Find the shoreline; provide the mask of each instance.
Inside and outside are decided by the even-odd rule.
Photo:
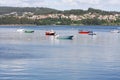
[[[36,26],[38,25],[34,25],[26,24],[4,24],[0,25],[1,26]]]

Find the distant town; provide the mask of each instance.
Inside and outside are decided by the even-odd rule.
[[[2,15],[1,14],[1,18],[3,16],[7,16],[5,15],[9,16],[14,15],[12,16],[16,17],[20,19],[20,18],[24,18],[33,19],[33,20],[38,19],[38,20],[41,19],[54,18],[52,19],[57,18],[57,19],[60,18],[72,19],[70,20],[76,21],[86,19],[92,19],[96,18],[100,20],[106,20],[115,21],[120,18],[120,14],[107,15],[103,15],[96,13],[90,13],[92,12],[81,15],[76,15],[72,14],[68,15],[60,14],[52,14],[38,15],[34,15],[34,13],[28,12],[24,12],[22,16],[18,16],[17,12],[11,12],[13,13]]]
[[[120,25],[120,12],[114,12],[104,11],[96,9],[90,8],[89,9],[85,11],[86,10],[71,10],[61,11],[48,8],[25,8],[5,7],[1,7],[0,10],[0,23],[1,25],[6,24],[26,24],[43,25]],[[7,11],[8,8],[8,13]]]

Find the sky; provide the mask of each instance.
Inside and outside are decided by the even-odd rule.
[[[19,7],[45,7],[61,10],[65,10],[76,9],[80,9],[87,10],[88,8],[92,8],[104,10],[109,11],[120,11],[120,0],[0,0],[0,6],[4,6]]]

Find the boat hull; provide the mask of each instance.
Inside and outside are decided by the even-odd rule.
[[[110,32],[115,33],[120,33],[120,30],[113,30]]]
[[[57,39],[73,39],[73,36],[58,36]]]
[[[17,29],[17,32],[24,32],[26,30],[22,29]]]
[[[26,33],[34,33],[34,31],[23,31]]]
[[[45,35],[55,35],[55,33],[46,32]]]
[[[89,34],[91,32],[87,31],[80,31],[79,34]]]
[[[97,34],[92,31],[87,34],[89,35],[95,35]]]
[[[87,35],[96,35],[96,33],[90,33]]]

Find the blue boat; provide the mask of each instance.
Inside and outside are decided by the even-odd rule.
[[[87,35],[95,35],[97,34],[92,31],[89,31],[91,32]]]

